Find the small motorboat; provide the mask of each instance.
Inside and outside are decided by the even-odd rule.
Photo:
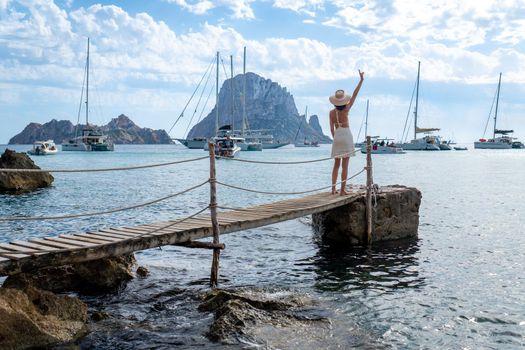
[[[28,154],[33,155],[50,155],[55,154],[59,151],[58,150],[53,140],[49,140],[45,141],[38,141],[34,142],[33,147],[31,150],[27,151]]]
[[[454,147],[454,150],[459,151],[465,151],[469,149],[466,147]]]
[[[402,148],[398,147],[394,144],[393,139],[381,138],[377,136],[372,136],[372,145],[371,154],[402,154],[406,153]],[[367,154],[367,147],[365,143],[361,148],[361,153]]]

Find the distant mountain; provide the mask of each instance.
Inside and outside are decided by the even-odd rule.
[[[293,96],[284,88],[277,83],[253,73],[246,73],[246,112],[249,129],[266,129],[272,132],[275,139],[284,142],[294,142],[297,134],[297,141],[303,141],[305,138],[310,141],[318,141],[322,143],[331,143],[331,139],[322,132],[317,116],[312,116],[309,122],[305,120],[305,116],[298,113]],[[242,74],[224,82],[219,92],[219,126],[232,124],[232,113],[234,117],[234,129],[241,129],[242,113],[242,94],[243,78]],[[188,137],[209,137],[215,134],[215,116],[217,105],[207,116],[190,130]],[[232,86],[234,92],[232,97]]]
[[[127,116],[122,114],[111,120],[108,124],[100,127],[91,124],[89,125],[107,134],[115,144],[168,144],[172,142],[165,130],[155,130],[148,128],[142,128],[138,126]],[[31,144],[38,140],[46,140],[51,139],[58,143],[62,143],[69,138],[74,137],[77,129],[69,120],[64,120],[58,121],[54,119],[44,124],[31,123],[26,126],[23,131],[9,140],[9,144]],[[84,127],[84,125],[78,125],[79,133]]]

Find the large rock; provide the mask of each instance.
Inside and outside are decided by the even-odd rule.
[[[331,139],[322,132],[321,128],[314,125],[314,128],[309,124],[304,115],[299,114],[292,95],[277,83],[253,73],[246,73],[246,113],[249,129],[265,129],[271,131],[275,139],[284,142],[293,142],[297,136],[297,141],[306,139],[323,143],[330,143]],[[219,126],[232,123],[232,112],[234,116],[234,125],[235,129],[241,130],[242,112],[242,93],[243,75],[236,75],[233,79],[226,79],[220,90],[219,97]],[[209,137],[214,135],[215,131],[216,105],[209,114],[200,122],[193,126],[187,137]]]
[[[421,192],[415,188],[395,185],[380,188],[377,194],[373,199],[373,219],[372,242],[386,241],[406,238],[417,237],[419,221],[419,210],[421,199]],[[353,245],[362,245],[367,243],[366,197],[362,195],[355,198],[355,200],[344,206],[339,207],[320,213],[312,215],[313,226],[323,239]]]
[[[85,334],[87,317],[87,306],[77,298],[66,296],[57,296],[52,293],[29,287],[23,290],[8,288],[0,288],[0,349],[12,349],[45,348],[62,343],[68,343]]]
[[[20,273],[8,277],[2,287],[15,288],[24,288],[27,286],[34,286],[40,289],[57,293],[72,291],[88,294],[98,294],[112,291],[117,289],[134,277],[133,268],[136,262],[134,255],[124,255],[126,256],[113,257],[90,261],[72,265],[44,268],[31,273]]]
[[[108,124],[98,127],[92,124],[89,125],[107,134],[115,144],[167,144],[172,143],[171,139],[165,130],[155,130],[148,128],[142,128],[136,125],[130,118],[123,114],[111,120]],[[31,144],[38,140],[46,140],[51,139],[58,143],[62,143],[70,138],[74,137],[78,131],[83,129],[86,125],[79,125],[76,127],[68,120],[64,120],[58,121],[54,119],[44,124],[36,123],[31,123],[26,126],[23,131],[9,140],[9,144]]]
[[[36,172],[32,173],[28,172],[0,172],[0,192],[22,192],[36,190],[36,189],[50,186],[54,180],[53,176],[46,172]],[[6,149],[0,158],[0,169],[40,169],[26,153],[18,153],[12,150]]]
[[[233,344],[238,343],[238,337],[259,338],[262,329],[266,333],[275,334],[279,332],[289,332],[291,336],[300,328],[316,332],[329,323],[322,317],[307,317],[300,314],[297,309],[311,304],[311,300],[305,297],[290,295],[286,295],[281,291],[274,296],[267,292],[254,290],[241,290],[213,290],[206,294],[198,310],[215,312],[215,317],[207,336],[213,341],[219,341]],[[267,344],[274,339],[259,339],[254,342]]]

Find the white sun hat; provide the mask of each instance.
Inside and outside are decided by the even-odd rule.
[[[329,101],[335,106],[341,106],[345,105],[349,103],[351,99],[351,96],[345,94],[344,90],[337,90],[334,95],[329,97]]]

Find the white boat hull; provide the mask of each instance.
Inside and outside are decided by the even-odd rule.
[[[198,140],[192,139],[175,139],[179,142],[185,146],[190,149],[203,149],[206,144],[207,144],[207,140],[205,139],[196,139]]]
[[[67,144],[62,144],[62,151],[91,151],[91,149],[90,145],[82,143],[65,143]]]
[[[402,154],[406,153],[403,149],[398,147],[380,146],[373,145],[372,148],[371,153],[374,154]],[[363,145],[361,148],[361,153],[365,154],[367,153],[366,146],[367,145]]]
[[[290,144],[287,142],[285,143],[262,143],[262,148],[265,149],[276,149]]]
[[[474,148],[477,149],[511,149],[512,145],[508,143],[496,142],[481,142],[477,141],[479,142],[474,142]]]
[[[50,150],[39,151],[37,152],[33,150],[30,150],[26,152],[31,155],[53,155],[58,153],[57,149],[52,151]]]
[[[395,146],[402,148],[403,150],[424,151],[439,151],[440,149],[437,145],[433,144],[425,143],[403,143]]]

